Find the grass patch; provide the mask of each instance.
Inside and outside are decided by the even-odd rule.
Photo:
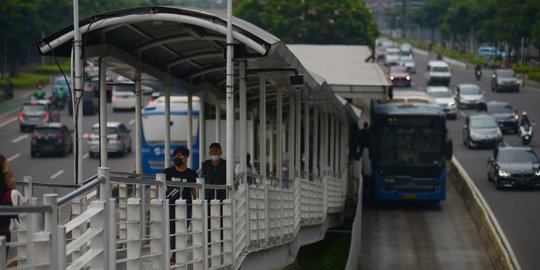
[[[324,270],[345,269],[347,261],[351,238],[351,234],[345,233],[337,233],[327,232],[326,236],[324,240],[301,248],[294,264],[286,268],[289,269],[317,269]]]
[[[536,81],[540,80],[540,71],[536,71],[534,72],[530,72],[528,73],[528,77],[529,79],[538,80]]]
[[[48,83],[50,80],[50,76],[30,73],[20,73],[15,76],[10,78],[14,86],[14,88],[29,87],[33,87],[37,84],[40,83],[45,84],[43,83]],[[0,87],[4,87],[6,80],[7,79],[0,79]]]
[[[51,64],[39,66],[35,69],[35,73],[39,74],[52,75],[62,73],[56,64],[56,63],[52,64]],[[70,62],[68,61],[59,61],[60,65],[63,71],[68,74],[70,73]]]

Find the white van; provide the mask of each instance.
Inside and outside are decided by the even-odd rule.
[[[430,61],[427,66],[425,75],[426,79],[428,85],[442,85],[449,86],[451,77],[451,70],[447,63],[443,61]]]

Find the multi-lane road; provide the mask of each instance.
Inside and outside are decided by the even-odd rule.
[[[74,152],[65,157],[57,156],[42,156],[34,158],[30,157],[30,148],[32,133],[28,132],[24,133],[19,130],[19,125],[18,118],[19,108],[0,116],[0,145],[1,153],[6,156],[15,174],[18,181],[22,180],[24,176],[31,176],[33,181],[38,183],[75,184],[74,161]],[[134,171],[135,155],[132,151],[124,156],[109,155],[109,166],[112,170],[127,171]],[[99,165],[99,159],[90,158],[87,152],[86,140],[84,138],[83,157],[83,180],[87,179],[91,176],[97,174],[97,168]],[[134,129],[134,120],[135,116],[133,111],[118,112],[114,112],[108,103],[108,117],[109,121],[119,121],[123,123],[130,129]],[[95,116],[83,116],[83,133],[87,133],[91,130],[91,126],[99,121],[97,113]],[[70,129],[73,129],[73,117],[68,115],[67,110],[60,111],[61,122],[65,123]],[[133,140],[135,135],[133,131],[131,134]],[[64,193],[60,189],[59,193]],[[142,100],[146,101],[146,97]]]
[[[362,243],[362,266],[366,266],[370,269],[455,269],[482,269],[491,268],[484,262],[485,252],[476,249],[477,235],[470,235],[469,227],[457,224],[451,220],[440,222],[436,219],[445,219],[449,216],[461,222],[469,223],[469,214],[457,212],[462,208],[463,201],[454,199],[453,188],[450,182],[448,199],[439,206],[416,206],[412,207],[390,206],[367,207],[364,216],[363,239],[367,241]],[[448,120],[447,124],[454,143],[454,155],[466,170],[488,203],[511,246],[522,269],[536,269],[540,263],[540,209],[540,190],[496,190],[493,184],[487,181],[486,166],[487,160],[492,150],[486,149],[469,150],[463,143],[462,131],[466,114],[476,113],[472,110],[460,110],[456,120]],[[485,70],[481,80],[477,82],[472,69],[465,70],[461,65],[452,65],[452,78],[450,87],[454,92],[458,83],[476,83],[485,91],[486,100],[509,101],[517,111],[527,111],[532,119],[540,121],[540,108],[537,104],[540,100],[540,88],[528,85],[518,93],[497,93],[490,91],[490,70]],[[418,73],[413,76],[413,89],[425,90],[426,86],[424,71],[429,60],[426,54],[416,53],[415,57]],[[370,247],[377,247],[386,257],[374,256],[387,262],[385,267],[381,267],[381,261],[375,264],[369,263],[375,251]],[[504,141],[511,145],[520,145],[517,135],[510,134],[504,136]],[[536,138],[531,145],[540,154],[540,138]],[[375,245],[372,241],[386,241],[391,244],[387,246]],[[389,253],[397,250],[403,250],[403,254]],[[439,232],[433,230],[438,226],[442,227]],[[438,213],[441,211],[449,212],[445,215]],[[391,246],[402,248],[392,250]],[[453,237],[448,237],[447,233],[451,233]],[[392,266],[391,261],[398,264]],[[432,55],[431,60],[436,56]]]

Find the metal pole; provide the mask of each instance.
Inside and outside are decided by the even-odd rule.
[[[99,104],[99,108],[100,112],[99,119],[99,123],[100,155],[100,167],[108,167],[107,142],[107,105],[106,74],[106,59],[102,57],[99,60]]]
[[[220,125],[221,117],[221,113],[219,105],[219,103],[216,99],[215,104],[216,111],[215,122],[215,142],[220,142],[220,137],[221,123]]]
[[[164,164],[164,168],[169,167],[170,163],[171,146],[170,125],[171,127],[170,108],[170,85],[167,85],[165,92],[165,139]]]
[[[205,96],[203,91],[199,99],[200,100],[199,107],[199,157],[198,164],[202,164],[203,159],[204,161],[204,157],[206,142],[206,126],[205,105]]]
[[[315,130],[310,129],[310,115],[309,102],[309,98],[306,98],[304,106],[305,106],[304,114],[305,114],[304,118],[305,122],[304,133],[304,171],[306,172],[312,172],[309,170],[310,154],[310,133]],[[305,179],[309,179],[309,177],[308,173],[305,174]]]
[[[291,181],[295,178],[295,168],[294,164],[295,158],[294,144],[295,134],[295,126],[296,102],[294,93],[289,93],[289,107],[288,132],[287,145],[288,159],[289,157],[288,164],[289,169],[288,174],[288,180]]]
[[[136,144],[135,148],[136,164],[135,169],[137,174],[143,174],[142,167],[142,113],[141,115],[142,109],[142,102],[141,79],[141,74],[140,70],[136,70],[134,79],[135,83],[135,93],[136,97],[135,112],[135,144]]]
[[[239,135],[240,141],[240,156],[240,166],[241,172],[247,172],[247,155],[246,157],[247,149],[247,144],[246,146],[247,138],[247,107],[246,102],[247,104],[246,97],[246,61],[240,61],[239,66],[239,75],[240,105],[239,103],[240,109],[239,113],[240,117],[240,137]]]
[[[187,148],[191,151],[189,152],[193,153],[193,110],[192,102],[193,104],[193,99],[191,94],[189,94],[188,97],[188,112],[187,119],[188,117],[187,144]],[[192,168],[193,163],[191,158],[188,159],[188,165],[186,165],[190,168]]]
[[[226,164],[226,180],[228,185],[233,185],[234,177],[234,154],[235,149],[234,140],[235,136],[234,129],[235,116],[234,105],[234,78],[233,55],[233,45],[232,18],[232,0],[227,0],[227,50],[226,73],[226,106],[227,110],[226,127],[227,134],[226,135],[226,145],[227,149],[226,158],[228,162]],[[235,243],[235,213],[234,209],[235,205],[234,192],[234,187],[231,191],[232,221],[232,249],[233,253],[231,255],[232,265],[235,265],[236,244]]]
[[[294,144],[296,148],[295,149],[295,172],[297,172],[295,179],[300,179],[301,175],[301,119],[301,90],[300,90],[296,93],[295,97],[296,107],[295,118],[296,122],[295,129],[295,140]]]
[[[269,174],[272,175],[277,176],[275,175],[274,174],[274,161],[275,163],[274,156],[274,146],[275,148],[274,141],[274,124],[272,119],[270,119],[269,124],[269,135],[270,133],[269,140],[269,152],[270,150],[269,157]],[[277,132],[276,135],[277,137]]]
[[[73,0],[73,5],[74,37],[74,67],[73,88],[75,95],[74,95],[79,104],[76,115],[77,115],[77,153],[76,157],[78,161],[77,166],[77,175],[75,176],[76,184],[80,183],[82,182],[83,172],[83,150],[82,152],[83,147],[82,128],[83,124],[82,109],[82,84],[83,84],[81,56],[82,55],[81,42],[82,39],[79,27],[79,7],[78,0]]]
[[[278,87],[276,91],[276,101],[277,105],[276,114],[276,172],[276,176],[281,182],[282,176],[282,163],[283,158],[282,153],[282,135],[283,123],[282,106],[283,108],[282,88]]]
[[[260,126],[259,130],[260,140],[260,173],[262,176],[262,182],[264,189],[264,217],[266,222],[265,231],[265,241],[268,241],[268,206],[268,184],[266,183],[267,179],[266,148],[267,135],[266,116],[266,80],[264,75],[259,75],[259,88],[260,86],[259,99],[260,105],[259,112],[259,118]],[[270,138],[272,135],[270,132]]]

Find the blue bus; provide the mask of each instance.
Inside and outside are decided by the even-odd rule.
[[[142,109],[142,164],[143,172],[147,174],[161,173],[165,167],[173,166],[171,157],[171,164],[164,165],[165,144],[164,140],[165,136],[165,110],[164,97],[159,97],[153,102]],[[171,146],[169,156],[176,146],[187,146],[188,115],[187,96],[171,96],[170,116],[171,124],[170,130],[171,138]],[[199,98],[193,97],[192,119],[193,119],[192,145],[190,158],[193,164],[192,168],[197,171],[200,164],[199,145]]]
[[[413,91],[401,91],[394,94],[394,98],[390,100],[380,101],[373,100],[371,104],[371,137],[370,141],[371,181],[373,195],[375,200],[405,200],[438,201],[444,200],[446,195],[446,161],[452,158],[452,142],[448,135],[446,124],[446,116],[442,109],[428,97],[425,93]]]

